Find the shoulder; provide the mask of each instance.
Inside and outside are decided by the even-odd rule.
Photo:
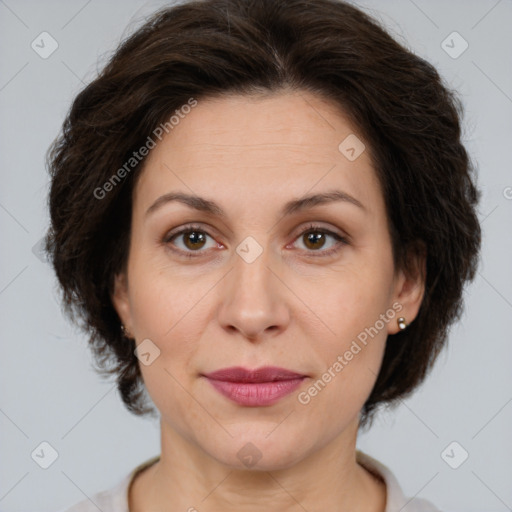
[[[102,512],[129,512],[128,499],[128,494],[129,488],[136,475],[141,471],[159,460],[160,456],[156,456],[142,463],[132,470],[116,483],[113,487],[96,493],[76,503],[68,508],[57,512],[98,512],[99,509]]]
[[[389,468],[374,458],[358,450],[356,450],[356,458],[357,462],[371,472],[381,477],[385,481],[387,493],[386,507],[385,512],[442,512],[433,504],[427,500],[415,497],[409,498],[405,496],[395,476]]]
[[[98,509],[104,512],[129,512],[127,504],[127,492],[131,477],[131,474],[124,476],[116,485],[109,489],[103,490],[92,495],[76,503],[70,507],[58,512],[98,512]]]

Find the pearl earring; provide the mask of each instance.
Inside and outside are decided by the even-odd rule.
[[[404,317],[400,317],[397,319],[397,323],[400,330],[402,330],[406,329],[408,325]]]

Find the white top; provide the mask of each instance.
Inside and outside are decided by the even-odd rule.
[[[387,491],[387,498],[385,512],[442,512],[428,501],[418,498],[406,498],[396,478],[389,468],[360,450],[356,450],[356,461],[369,471],[382,477],[386,485]],[[90,499],[84,499],[69,508],[58,512],[98,512],[98,508],[103,512],[129,512],[128,501],[128,490],[136,474],[159,460],[160,456],[156,456],[142,463],[124,477],[111,489],[102,491],[92,495]]]

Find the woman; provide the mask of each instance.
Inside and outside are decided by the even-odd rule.
[[[475,276],[481,233],[475,211],[479,195],[472,180],[472,166],[460,139],[460,104],[433,67],[398,44],[373,20],[353,6],[336,0],[259,0],[208,0],[188,3],[159,11],[120,47],[98,77],[79,94],[49,155],[51,228],[46,240],[69,315],[83,322],[100,370],[116,375],[121,398],[131,412],[141,415],[155,412],[145,397],[146,389],[160,416],[161,454],[133,469],[118,485],[69,509],[74,512],[100,509],[104,512],[269,510],[438,511],[426,500],[406,498],[388,467],[356,449],[357,431],[370,425],[377,410],[411,393],[424,379],[445,342],[448,329],[461,313],[463,285]]]

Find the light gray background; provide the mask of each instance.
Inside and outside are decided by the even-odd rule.
[[[37,245],[47,228],[46,197],[48,182],[43,160],[46,149],[57,134],[72,99],[89,80],[121,39],[140,25],[143,17],[165,3],[154,1],[0,1],[1,72],[0,77],[0,195],[1,261],[0,273],[1,385],[0,424],[2,436],[0,463],[0,511],[50,511],[65,507],[115,483],[137,464],[160,452],[158,423],[133,416],[124,409],[113,382],[103,381],[93,372],[85,338],[64,320],[56,300],[55,281],[50,267],[38,257]],[[511,339],[509,323],[512,313],[511,223],[512,209],[511,137],[512,133],[512,31],[512,4],[511,0],[451,1],[374,0],[356,3],[384,22],[398,39],[435,65],[450,85],[460,91],[466,106],[464,139],[479,168],[479,185],[484,192],[479,214],[484,232],[482,261],[476,281],[467,289],[466,310],[462,322],[452,330],[449,345],[425,385],[392,414],[383,414],[370,432],[360,437],[359,447],[394,470],[407,496],[427,497],[445,511],[476,511],[497,512],[512,510],[512,412]],[[30,455],[43,440],[48,442],[58,451],[58,459],[47,469],[39,468]],[[31,47],[31,43],[42,31],[48,31],[60,46],[48,59],[42,59]],[[457,470],[447,466],[440,453],[455,440],[469,453],[469,457]],[[455,60],[446,53],[440,44],[455,30],[470,44],[467,50]],[[448,43],[458,49],[460,42]]]

